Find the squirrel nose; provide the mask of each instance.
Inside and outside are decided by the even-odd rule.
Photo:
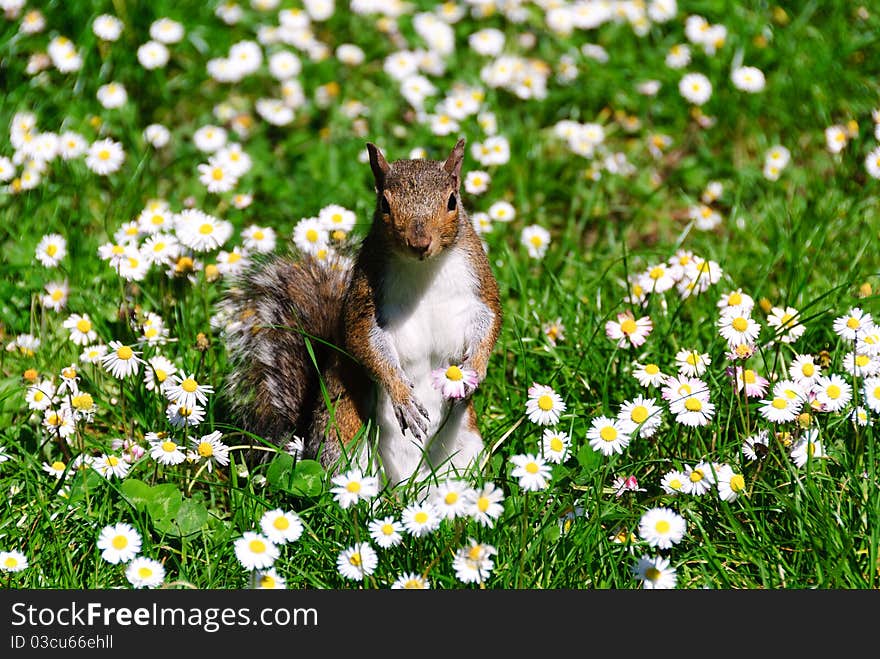
[[[418,234],[407,237],[407,241],[408,247],[421,257],[423,257],[428,251],[431,245],[431,236],[426,234]]]

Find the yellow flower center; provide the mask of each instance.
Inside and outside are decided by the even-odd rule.
[[[239,253],[235,252],[231,252],[228,257],[228,262],[230,263],[234,263],[240,260],[241,259],[241,255]]]
[[[846,325],[847,327],[854,330],[860,328],[860,322],[856,317],[851,317],[847,320]]]
[[[160,382],[164,382],[167,377],[167,373],[164,370],[160,369],[155,369],[155,376],[156,380]]]
[[[544,411],[549,411],[553,409],[553,400],[551,396],[547,394],[543,394],[545,395],[540,396],[537,402],[539,408]]]
[[[262,541],[258,539],[254,539],[250,541],[248,546],[251,552],[255,554],[260,554],[265,552],[267,548],[266,544]]]
[[[695,469],[690,473],[689,477],[691,482],[696,483],[701,481],[704,477],[703,471],[699,469]]]
[[[542,246],[543,242],[543,239],[538,235],[534,235],[530,237],[529,241],[534,247],[538,247]]]
[[[362,563],[361,557],[359,553],[354,553],[349,557],[349,561],[351,565],[356,567],[360,567]]]
[[[358,493],[361,489],[361,483],[357,481],[352,481],[347,484],[346,488],[348,492],[353,493]]]
[[[451,505],[455,504],[458,500],[459,496],[456,492],[450,492],[445,496],[444,500],[447,505]]]
[[[154,214],[151,219],[151,223],[155,226],[158,226],[163,224],[165,220],[164,216],[159,214]]]
[[[65,467],[66,467],[65,463],[64,463],[60,461],[56,461],[52,463],[51,467],[54,471],[58,471],[59,472],[64,471]]]
[[[403,589],[421,589],[423,584],[422,584],[421,580],[417,579],[408,579],[403,585]]]
[[[535,474],[539,472],[539,466],[534,462],[530,462],[525,465],[525,470],[530,474]]]
[[[108,456],[107,460],[107,464],[112,467],[114,467],[118,465],[120,461],[116,456]]]
[[[428,520],[428,514],[423,511],[418,511],[414,516],[414,521],[418,524],[425,524]]]
[[[832,384],[827,387],[826,392],[827,396],[832,399],[836,399],[840,397],[841,393],[841,390],[839,386]]]
[[[224,173],[221,167],[214,167],[211,172],[211,178],[216,181],[221,181],[224,177]]]
[[[481,560],[483,552],[483,546],[478,544],[471,547],[468,552],[469,559],[473,561],[477,561]]]
[[[645,570],[645,578],[650,581],[655,581],[659,578],[661,574],[659,570],[655,567],[651,567]]]
[[[873,396],[878,399],[880,399],[880,386],[877,386],[873,391]]]
[[[743,381],[749,384],[752,384],[756,382],[756,373],[750,369],[746,369],[743,373]]]
[[[679,490],[681,489],[683,485],[681,481],[677,478],[675,478],[669,481],[668,485],[669,487],[674,490]]]
[[[772,407],[780,410],[788,408],[788,403],[786,399],[779,397],[775,397],[772,402]]]
[[[51,295],[51,299],[56,302],[60,301],[63,298],[64,294],[63,290],[59,289],[56,289],[52,291]]]
[[[197,451],[200,456],[205,458],[212,457],[214,450],[211,442],[201,441],[198,446]]]
[[[389,523],[386,523],[382,525],[381,530],[382,533],[387,536],[393,535],[394,531],[394,529],[393,525]]]
[[[620,325],[620,331],[627,335],[631,334],[637,330],[637,324],[633,319],[627,318]]]
[[[181,388],[188,393],[192,393],[196,391],[198,387],[198,382],[191,378],[187,378],[181,382]]]
[[[739,474],[734,474],[730,479],[729,483],[732,491],[737,492],[742,492],[745,488],[745,484],[744,477]]]
[[[76,323],[76,327],[78,331],[85,334],[90,331],[92,326],[90,320],[83,318]]]
[[[647,419],[649,414],[648,409],[644,406],[640,405],[635,407],[634,407],[630,413],[631,420],[634,422],[639,424],[643,422]]]
[[[263,574],[260,580],[260,587],[266,589],[274,589],[276,582],[272,576],[268,574]]]
[[[865,367],[870,362],[870,358],[866,355],[857,355],[855,358],[855,364],[860,367]]]
[[[100,160],[105,160],[103,161],[109,160],[110,156],[110,152],[106,149],[103,149],[99,151],[97,155]]]
[[[275,529],[283,531],[289,528],[290,524],[289,520],[283,516],[278,516],[273,522],[273,526]]]
[[[744,332],[748,327],[748,322],[745,318],[741,317],[736,317],[732,322],[732,327],[738,332]]]
[[[700,354],[692,352],[688,354],[685,362],[692,366],[696,366],[700,361]]]
[[[133,356],[133,350],[128,346],[122,346],[117,349],[116,353],[118,358],[122,360],[130,360]]]
[[[650,278],[656,280],[662,277],[665,271],[662,267],[656,266],[650,270],[649,275]]]
[[[117,550],[121,550],[127,547],[129,543],[127,538],[123,535],[118,535],[113,538],[111,545]]]
[[[461,369],[458,366],[452,365],[448,367],[445,373],[446,378],[452,381],[458,381],[462,380],[463,376]]]
[[[738,292],[734,292],[729,295],[727,302],[728,306],[737,306],[741,304],[743,299],[741,294]]]
[[[647,374],[651,375],[655,375],[659,373],[659,367],[655,364],[649,364],[645,366],[644,370]]]
[[[116,244],[118,245],[113,245],[112,250],[111,250],[113,254],[118,256],[119,255],[123,254],[125,250],[123,246]]]
[[[612,426],[606,426],[601,429],[599,434],[602,440],[608,442],[612,442],[617,438],[618,434],[617,430]]]
[[[199,232],[203,235],[209,235],[213,232],[214,228],[211,223],[203,223],[199,228]]]
[[[477,507],[479,511],[485,513],[488,509],[491,503],[488,497],[482,496],[477,500]],[[877,388],[880,389],[880,387]],[[877,396],[880,397],[880,395]]]
[[[655,529],[658,533],[665,534],[669,532],[671,527],[669,521],[662,519],[657,521],[655,525]]]
[[[153,575],[153,570],[146,566],[141,566],[138,570],[138,574],[139,578],[143,579],[147,579]]]
[[[805,363],[801,368],[803,375],[807,377],[811,377],[815,372],[815,368],[813,363]]]
[[[82,393],[71,398],[71,403],[74,408],[82,410],[89,409],[93,406],[93,399],[91,395],[87,393]]]
[[[42,391],[38,390],[34,392],[33,398],[35,402],[39,402],[42,401],[45,396],[44,395]]]
[[[317,242],[319,238],[319,234],[317,230],[313,229],[308,229],[306,232],[306,239],[310,242]]]
[[[266,237],[265,236],[264,232],[262,230],[258,230],[254,232],[252,237],[256,240],[262,240]]]
[[[165,440],[161,445],[162,450],[167,453],[172,453],[177,450],[177,446],[174,442]]]
[[[46,249],[46,253],[50,256],[54,256],[57,252],[59,247],[55,244],[49,244]]]
[[[552,451],[556,452],[560,452],[564,449],[564,445],[562,441],[557,437],[553,437],[550,442],[550,447]]]
[[[702,410],[702,404],[700,400],[695,398],[688,398],[685,402],[685,408],[690,411],[694,412]]]
[[[782,327],[789,327],[793,320],[793,315],[786,313],[781,317],[780,323]]]

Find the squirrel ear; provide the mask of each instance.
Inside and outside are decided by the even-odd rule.
[[[443,164],[443,169],[452,175],[457,182],[460,178],[460,174],[464,155],[465,139],[461,137],[458,141],[449,156]]]
[[[374,176],[377,189],[384,189],[385,178],[390,168],[384,156],[379,148],[374,143],[367,143],[370,163]]]

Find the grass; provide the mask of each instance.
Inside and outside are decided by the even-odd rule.
[[[342,2],[331,18],[314,24],[315,37],[330,47],[330,56],[318,62],[296,48],[305,100],[290,124],[274,127],[253,110],[256,99],[281,95],[265,66],[233,85],[210,79],[205,63],[279,18],[242,2],[242,21],[227,26],[213,13],[217,3],[189,4],[159,0],[134,12],[125,2],[43,3],[44,32],[21,34],[21,17],[0,23],[1,126],[9,127],[16,112],[34,112],[39,132],[74,130],[91,142],[107,135],[122,144],[127,156],[119,172],[99,177],[80,159],[51,161],[36,188],[17,191],[11,181],[0,195],[0,313],[6,346],[25,333],[41,339],[32,356],[14,348],[0,353],[0,443],[9,459],[0,464],[0,551],[23,551],[30,567],[0,575],[7,588],[129,588],[122,566],[105,562],[96,543],[102,527],[124,520],[144,538],[141,554],[163,562],[166,588],[243,588],[252,578],[236,558],[233,542],[273,508],[296,511],[306,527],[301,539],[282,547],[274,567],[290,588],[387,588],[402,572],[425,574],[434,588],[477,588],[457,580],[451,557],[473,537],[498,549],[486,588],[641,588],[631,569],[640,555],[668,557],[680,588],[877,588],[880,538],[876,412],[867,409],[868,425],[854,425],[849,413],[865,394],[843,361],[854,346],[832,330],[833,321],[857,306],[879,317],[878,182],[866,172],[865,157],[877,144],[872,110],[878,108],[877,15],[845,3],[813,2],[785,9],[764,3],[695,2],[639,37],[625,20],[562,35],[548,28],[543,9],[526,3],[524,23],[467,14],[452,27],[457,41],[442,74],[427,75],[439,91],[426,102],[427,111],[458,83],[480,87],[512,152],[508,164],[480,166],[468,150],[463,171],[485,169],[493,179],[486,194],[463,196],[471,215],[505,199],[516,208],[516,218],[483,235],[500,289],[505,322],[487,374],[475,396],[483,438],[493,450],[476,479],[504,490],[503,513],[491,529],[464,517],[380,553],[378,569],[361,583],[346,581],[335,568],[339,551],[368,537],[369,520],[402,512],[407,492],[384,488],[373,501],[342,510],[329,491],[329,475],[280,451],[258,465],[245,465],[245,450],[231,450],[231,465],[208,471],[193,463],[164,467],[145,455],[123,480],[104,478],[91,469],[56,480],[41,465],[110,451],[112,439],[130,439],[146,448],[146,432],[171,431],[178,440],[219,430],[230,447],[251,444],[228,415],[222,393],[229,367],[221,335],[210,324],[226,281],[195,272],[192,281],[154,266],[142,281],[126,282],[97,257],[98,249],[153,199],[165,199],[175,212],[191,206],[229,221],[235,230],[223,249],[242,245],[241,233],[250,223],[274,228],[286,244],[297,222],[333,202],[355,211],[359,236],[370,223],[374,199],[364,142],[376,141],[393,161],[422,146],[432,158],[444,158],[459,134],[476,144],[486,137],[473,115],[452,135],[432,135],[383,70],[383,58],[399,49],[377,26],[377,15],[354,15]],[[807,354],[852,385],[854,399],[843,411],[810,415],[825,454],[797,467],[784,442],[804,436],[801,422],[771,424],[731,386],[727,342],[717,333],[718,299],[738,287],[757,301],[752,317],[763,326],[749,367],[770,380],[784,379],[794,354]],[[704,377],[716,410],[707,426],[686,428],[663,406],[663,423],[654,437],[633,440],[622,453],[605,458],[586,443],[591,421],[641,394],[650,395],[632,375],[635,363],[654,362],[671,374],[680,349],[696,349],[712,358]],[[162,317],[172,339],[163,346],[138,345],[145,358],[160,353],[213,388],[202,424],[183,432],[167,425],[164,396],[147,389],[141,376],[117,380],[98,364],[84,364],[62,323],[72,313],[89,313],[101,342],[138,343],[147,311]],[[492,59],[469,50],[467,36],[486,26],[506,34],[505,52],[540,59],[555,70],[562,55],[572,55],[579,77],[566,85],[550,74],[545,98],[524,99],[481,81],[480,70]],[[524,491],[511,473],[511,455],[540,453],[541,428],[524,417],[528,388],[535,382],[552,386],[567,403],[557,427],[573,439],[570,453],[542,491]],[[232,193],[210,194],[198,179],[197,164],[207,161],[191,137],[228,105],[253,122],[245,135],[224,124],[254,162]],[[96,402],[95,419],[78,421],[71,444],[46,429],[26,401],[28,368],[59,385],[61,369],[77,363],[78,383]],[[682,299],[675,290],[649,295],[643,308],[627,302],[627,281],[682,249],[719,264],[724,275],[704,293]],[[734,501],[722,501],[715,487],[703,496],[666,494],[659,484],[664,474],[703,461],[728,464],[744,477],[745,489]],[[691,65],[675,71],[663,63],[670,46],[685,43],[684,21],[692,13],[725,25],[728,38],[713,56],[693,43]],[[155,18],[179,20],[187,32],[164,68],[146,71],[135,57]],[[685,518],[686,535],[668,550],[649,547],[637,533],[644,512],[666,506]],[[27,59],[60,33],[70,38],[84,59],[79,71],[26,73]],[[574,154],[552,128],[564,120],[602,123],[607,138],[592,159]],[[605,335],[605,324],[625,310],[652,318],[653,330],[642,347],[619,348]],[[723,183],[719,227],[700,231],[688,215],[711,180]],[[781,342],[766,321],[771,307],[795,307],[806,332],[793,344]],[[686,70],[705,73],[714,89],[699,115],[677,91]],[[739,61],[764,71],[767,89],[751,96],[733,87],[729,70]],[[36,245],[49,232],[65,236],[69,253],[54,270],[34,259]],[[543,258],[531,258],[518,240],[523,227],[543,225],[553,237]],[[101,42],[91,30],[93,18],[107,11],[126,23],[119,42]],[[789,148],[793,159],[775,182],[762,175],[765,153],[777,143]],[[95,98],[100,84],[122,82],[130,98],[120,109],[104,109]],[[418,1],[397,23],[408,48],[425,48],[411,16],[435,5]],[[41,305],[45,284],[65,279],[70,296],[60,312]],[[852,120],[855,128],[840,154],[829,153],[823,130]],[[741,453],[744,439],[762,430],[770,434],[766,457],[752,462]],[[143,128],[154,121],[171,129],[171,144],[157,150],[144,142]],[[355,67],[332,56],[341,43],[357,43],[367,56]],[[628,175],[602,169],[605,154],[621,153],[634,168]],[[635,475],[644,491],[614,494],[614,477]],[[541,326],[560,318],[565,338],[551,345]],[[647,148],[653,134],[669,135],[671,142],[656,159]],[[585,43],[604,46],[610,60],[603,64],[583,54]],[[357,100],[368,110],[358,121],[346,116],[344,102]],[[240,210],[231,202],[235,191],[253,194],[253,204]],[[636,82],[660,80],[655,97],[638,93]],[[526,32],[536,37],[530,51],[517,38]],[[217,262],[215,250],[199,256],[202,265]],[[5,140],[0,155],[11,157],[16,149]]]

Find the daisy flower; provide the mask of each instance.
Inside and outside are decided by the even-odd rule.
[[[404,527],[409,533],[415,537],[420,537],[428,535],[438,528],[442,520],[440,513],[432,502],[428,502],[410,504],[404,508],[401,514],[402,523]]]
[[[155,588],[161,586],[165,577],[165,570],[163,565],[158,561],[146,557],[138,556],[130,562],[125,571],[125,576],[134,588]]]
[[[481,170],[474,170],[467,173],[464,180],[464,186],[466,191],[470,194],[478,195],[483,193],[488,189],[491,179],[490,175],[486,172]]]
[[[125,157],[125,153],[120,143],[116,142],[111,139],[102,139],[91,144],[88,150],[85,161],[86,166],[95,173],[103,176],[117,171],[121,166]]]
[[[683,492],[690,495],[701,496],[707,493],[715,483],[712,466],[705,462],[701,462],[692,467],[689,465],[685,465],[684,471]]]
[[[762,91],[765,87],[766,81],[763,72],[758,68],[751,66],[741,66],[734,69],[731,73],[731,79],[735,87],[740,90],[750,93],[756,93]]]
[[[75,422],[71,408],[63,406],[56,410],[45,410],[42,424],[47,430],[61,438],[65,439],[73,435],[75,428]]]
[[[832,325],[833,331],[843,338],[849,340],[854,341],[875,328],[871,314],[863,311],[860,307],[853,307],[848,313],[836,318]]]
[[[735,370],[735,378],[736,386],[739,391],[744,391],[747,397],[752,398],[760,398],[764,396],[769,385],[769,381],[761,376],[752,369],[746,369],[737,367]]]
[[[176,365],[163,355],[155,355],[148,360],[149,368],[145,368],[144,380],[145,388],[149,391],[157,390],[162,391],[171,383],[170,376],[174,375],[177,371]]]
[[[624,448],[628,445],[631,439],[630,431],[631,425],[616,419],[601,415],[592,419],[591,425],[586,434],[590,446],[595,451],[600,452],[605,456],[610,456],[616,453],[622,453]]]
[[[243,245],[247,250],[262,253],[272,252],[275,248],[276,244],[276,234],[273,228],[267,227],[263,227],[253,224],[242,230]]]
[[[766,419],[774,423],[784,423],[794,421],[798,416],[803,405],[803,399],[797,398],[789,398],[784,396],[774,395],[772,399],[762,401],[759,414]]]
[[[439,484],[432,492],[431,500],[442,519],[452,519],[467,516],[467,508],[469,492],[470,488],[466,482],[455,479],[449,479]]]
[[[805,331],[806,327],[798,322],[799,311],[791,306],[783,308],[779,307],[772,307],[771,312],[767,318],[768,325],[774,329],[777,339],[783,343],[794,343]]]
[[[114,16],[107,14],[102,14],[95,18],[92,24],[92,30],[97,37],[105,41],[115,41],[120,37],[123,27],[123,22]]]
[[[880,358],[866,354],[849,352],[844,355],[842,362],[843,369],[852,376],[856,378],[862,378],[877,375],[880,370]]]
[[[675,415],[675,421],[689,427],[704,426],[708,425],[714,416],[715,410],[715,406],[706,396],[698,394],[691,394],[670,403],[670,411]]]
[[[673,469],[668,472],[662,477],[660,485],[662,490],[667,494],[676,495],[685,492],[685,483],[688,477],[683,471]]]
[[[207,403],[207,395],[214,392],[213,386],[200,384],[195,378],[193,373],[188,375],[184,373],[184,377],[174,374],[170,376],[169,384],[164,387],[164,394],[171,402],[188,407],[192,407],[198,404],[203,405]]]
[[[821,366],[815,363],[811,355],[796,354],[791,363],[788,370],[790,378],[796,383],[805,388],[810,388],[821,375]]]
[[[278,557],[280,552],[276,544],[271,541],[267,536],[252,531],[248,531],[234,541],[234,550],[237,558],[242,566],[249,570],[270,568]]]
[[[510,462],[515,466],[511,473],[512,477],[519,479],[519,485],[523,490],[530,491],[539,491],[547,488],[551,477],[551,468],[542,457],[528,454],[510,456]]]
[[[109,480],[113,477],[124,479],[128,474],[131,467],[130,463],[114,455],[106,454],[102,454],[91,463],[94,469],[105,478]]]
[[[360,469],[353,469],[346,473],[340,474],[332,478],[332,483],[336,486],[330,489],[341,508],[346,509],[362,500],[367,501],[378,494],[378,477],[363,475]]]
[[[367,543],[361,542],[342,550],[337,557],[337,567],[341,576],[347,579],[357,581],[362,581],[364,577],[372,574],[378,564],[378,556],[374,549]]]
[[[565,328],[560,317],[554,321],[542,324],[542,333],[546,336],[549,343],[554,346],[559,342],[565,340]]]
[[[467,513],[470,517],[481,525],[491,528],[503,512],[502,502],[504,498],[503,492],[491,481],[484,484],[482,488],[469,490]]]
[[[25,398],[29,409],[39,411],[43,411],[50,407],[53,401],[53,398],[56,392],[56,388],[50,380],[46,379],[28,387]]]
[[[273,543],[281,545],[295,541],[299,539],[303,532],[304,528],[299,516],[294,512],[290,511],[286,512],[279,509],[267,510],[261,517],[260,522],[260,527],[263,532]]]
[[[751,314],[753,308],[755,303],[753,298],[739,289],[737,289],[721,295],[717,304],[719,311],[723,314],[738,312],[747,316]]]
[[[700,73],[692,73],[684,74],[679,83],[679,91],[684,99],[697,106],[702,105],[709,100],[712,93],[712,85],[706,76]]]
[[[197,209],[187,209],[177,214],[175,225],[178,239],[184,245],[197,252],[204,252],[219,248],[228,240],[232,233],[233,228],[230,222],[224,221]]]
[[[98,549],[102,550],[101,556],[106,561],[112,564],[124,563],[130,561],[140,552],[142,541],[140,534],[129,524],[121,522],[114,525],[108,525],[102,529],[97,542]]]
[[[821,404],[823,411],[830,412],[836,412],[845,408],[849,403],[852,397],[852,388],[840,375],[834,374],[827,376],[822,376],[814,383],[813,388],[816,397],[816,401]]]
[[[678,366],[679,374],[688,377],[699,377],[703,375],[708,367],[711,363],[711,359],[709,355],[704,353],[700,353],[696,350],[682,349],[677,352],[675,356],[675,360]]]
[[[431,375],[434,388],[439,389],[444,398],[462,399],[476,388],[478,381],[478,376],[475,370],[463,366],[453,365],[446,367],[441,367],[432,371]]]
[[[638,530],[639,536],[651,546],[663,549],[668,549],[682,540],[686,531],[685,519],[669,508],[663,507],[651,508],[640,517]]]
[[[723,464],[716,469],[717,485],[720,499],[730,502],[734,500],[745,491],[745,481],[743,475],[734,471],[734,470],[729,464]]]
[[[368,526],[368,530],[371,538],[375,541],[380,548],[385,549],[395,546],[401,543],[403,539],[402,532],[404,531],[404,527],[398,520],[391,516],[387,516],[380,519],[375,519],[370,522]]]
[[[662,386],[666,380],[667,376],[660,369],[657,364],[652,363],[642,364],[637,363],[632,375],[637,379],[641,386],[647,388],[651,386],[656,387]]]
[[[606,336],[610,339],[616,341],[619,348],[623,348],[629,346],[638,347],[644,344],[653,327],[650,317],[644,316],[636,320],[631,312],[627,311],[617,314],[617,319],[607,321],[605,325]]]
[[[205,407],[198,405],[188,407],[175,403],[171,403],[166,409],[166,417],[171,425],[176,428],[182,428],[188,426],[195,426],[201,423],[205,417]]]
[[[647,491],[646,488],[640,487],[637,478],[633,475],[625,477],[621,476],[616,477],[612,483],[612,487],[616,497],[620,497],[627,492],[643,492]]]
[[[490,205],[489,209],[487,211],[491,220],[498,222],[511,222],[516,216],[516,211],[512,204],[503,200],[499,200]]]
[[[229,465],[229,459],[228,454],[229,448],[220,439],[223,434],[219,431],[214,431],[200,437],[191,438],[192,451],[194,460],[204,460],[209,473],[212,472],[214,464],[224,466]]]
[[[170,438],[169,436],[151,441],[150,457],[163,465],[174,465],[179,464],[185,461],[186,457],[179,445]]]
[[[520,242],[527,250],[528,255],[533,258],[543,258],[549,246],[551,239],[549,231],[543,227],[533,224],[522,229],[520,238]]]
[[[62,478],[65,474],[67,466],[63,461],[57,460],[51,463],[43,461],[42,466],[42,470],[57,479]]]
[[[625,428],[632,438],[638,437],[648,438],[654,435],[662,422],[662,408],[656,403],[656,399],[638,395],[633,400],[622,403],[617,416],[618,420],[629,426]]]
[[[670,567],[669,559],[661,556],[651,557],[643,556],[638,559],[637,563],[632,569],[633,576],[642,581],[642,587],[645,589],[673,589],[676,587],[677,579],[675,568]]]
[[[759,324],[741,310],[737,311],[730,311],[723,313],[717,324],[721,335],[727,341],[729,346],[734,347],[740,344],[750,344],[754,343],[760,333],[761,328]]]
[[[654,293],[662,293],[674,287],[675,283],[674,271],[665,264],[659,263],[648,267],[646,271],[640,276],[639,280],[643,288],[649,292]]]
[[[262,570],[253,572],[253,576],[252,587],[256,589],[286,589],[286,580],[278,574],[274,567],[267,570]]]
[[[818,438],[818,431],[807,431],[791,449],[790,457],[798,468],[802,468],[808,461],[812,461],[826,456],[825,452],[821,442]]]
[[[223,193],[232,190],[236,185],[238,181],[237,177],[232,173],[226,164],[215,158],[210,158],[207,163],[201,163],[196,166],[199,173],[199,180],[206,188],[209,193]]]
[[[526,405],[526,412],[530,421],[539,425],[554,425],[558,423],[560,414],[565,411],[566,405],[560,396],[550,386],[533,383],[528,390],[528,399]]]
[[[314,254],[329,245],[329,233],[318,218],[303,218],[294,226],[293,239],[295,244],[300,251],[306,254]]]
[[[880,377],[870,377],[863,380],[864,402],[873,412],[880,414]]]
[[[62,282],[51,282],[45,285],[46,294],[41,297],[41,302],[44,307],[55,311],[59,311],[66,306],[69,293],[69,287],[66,281]]]
[[[0,571],[11,573],[20,572],[27,568],[29,564],[26,556],[22,552],[15,550],[10,551],[4,551],[0,552]]]
[[[547,428],[543,432],[541,443],[542,453],[543,457],[551,463],[560,464],[566,460],[569,454],[570,439],[567,433]]]
[[[97,339],[97,332],[94,330],[92,322],[88,314],[71,314],[63,323],[63,327],[69,330],[70,334],[70,339],[75,345],[82,346],[87,345],[93,342]]]
[[[492,556],[497,554],[497,550],[494,546],[477,542],[474,538],[469,538],[469,545],[456,551],[453,561],[453,566],[458,580],[464,583],[485,583],[494,567]]]
[[[391,584],[390,589],[430,589],[430,581],[424,576],[411,572],[402,574]]]
[[[145,362],[138,356],[140,352],[135,352],[131,346],[125,345],[118,341],[110,341],[110,351],[101,358],[101,362],[105,369],[109,371],[116,378],[121,379],[131,375],[137,375],[140,364]]]
[[[55,268],[67,254],[67,244],[65,238],[58,234],[48,234],[42,237],[35,250],[35,256],[45,268]]]

